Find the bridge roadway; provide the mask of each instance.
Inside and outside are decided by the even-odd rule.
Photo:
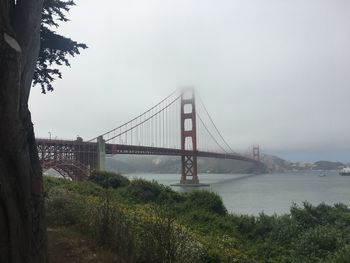
[[[257,163],[258,161],[242,155],[234,153],[219,153],[203,151],[196,151],[167,148],[120,144],[111,144],[105,143],[105,154],[124,154],[147,155],[182,156],[195,155],[193,156],[211,158],[228,159],[244,161],[253,163]],[[98,154],[98,144],[95,142],[87,142],[76,140],[75,141],[71,140],[36,139],[38,147],[39,155],[40,159],[49,159],[61,157],[62,159],[62,154],[87,153],[85,154]]]
[[[81,140],[67,140],[37,139],[36,138],[39,158],[43,169],[45,171],[51,168],[57,170],[63,177],[69,177],[74,180],[85,180],[92,170],[104,170],[105,164],[105,156],[108,155],[124,154],[145,155],[181,156],[191,156],[213,158],[238,160],[252,163],[254,166],[259,167],[261,162],[245,156],[234,153],[230,154],[224,153],[219,153],[203,151],[196,151],[157,147],[117,144],[100,143],[92,142],[85,142]]]
[[[155,155],[182,156],[186,156],[193,155],[199,157],[215,158],[224,159],[228,159],[244,161],[253,163],[257,163],[258,161],[248,157],[234,153],[230,154],[226,153],[218,153],[203,151],[196,151],[175,149],[169,148],[149,147],[132,145],[114,144],[106,144],[106,154],[125,154],[148,155]]]

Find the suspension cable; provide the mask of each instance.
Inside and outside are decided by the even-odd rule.
[[[198,112],[196,112],[196,114],[199,119],[206,130],[211,137],[214,141],[219,147],[220,148],[226,153],[228,153],[218,142],[212,134],[204,123]]]
[[[221,133],[218,129],[213,120],[211,116],[206,108],[206,107],[203,101],[200,96],[198,96],[201,103],[210,120],[218,134],[221,138],[222,140],[233,154],[234,153],[236,152],[234,151],[223,137]]]
[[[178,100],[181,96],[181,95],[176,98],[170,103],[163,108],[152,115],[151,115],[147,118],[141,122],[130,128],[112,137],[107,140],[106,141],[106,142],[111,140],[122,135],[127,133],[128,131],[132,130],[137,127],[141,125],[151,119],[155,116],[162,112],[166,109],[168,108]]]
[[[131,120],[119,126],[104,133],[87,141],[88,142],[94,141],[95,140],[100,136],[104,136],[119,129],[128,124],[139,118],[144,115],[148,113],[154,109],[168,99],[172,96],[177,92],[178,92],[178,89],[177,89],[168,96],[158,103],[148,110],[139,115]],[[113,138],[117,137],[118,136],[114,136]]]

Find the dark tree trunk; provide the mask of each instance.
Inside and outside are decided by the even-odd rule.
[[[0,140],[0,263],[40,263],[47,262],[46,239],[46,230],[41,167],[38,158],[32,122],[28,106],[28,100],[33,73],[38,55],[40,42],[40,28],[42,4],[42,0],[17,0],[17,4],[12,0],[0,0]]]

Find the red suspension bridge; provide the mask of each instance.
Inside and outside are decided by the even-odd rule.
[[[80,138],[74,141],[64,140],[36,139],[39,157],[44,171],[51,169],[58,171],[62,176],[74,180],[83,180],[87,178],[92,170],[105,170],[105,163],[106,155],[124,154],[180,156],[182,167],[180,185],[199,185],[197,170],[197,157],[229,159],[250,162],[256,172],[261,171],[263,165],[260,161],[259,146],[254,146],[252,156],[247,156],[234,152],[223,137],[213,121],[203,102],[196,104],[195,95],[193,89],[187,89],[180,92],[176,91],[145,112],[124,124],[100,135],[88,141],[84,141]]]

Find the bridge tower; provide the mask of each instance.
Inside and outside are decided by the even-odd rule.
[[[182,91],[181,98],[181,151],[188,151],[192,152],[181,156],[182,170],[180,185],[190,185],[199,184],[197,172],[197,149],[196,126],[196,116],[195,99],[194,90],[191,88],[187,88]]]
[[[259,145],[254,145],[253,148],[253,160],[255,161],[252,168],[252,172],[255,174],[259,174],[264,173],[265,169],[265,167],[261,162],[260,149]]]
[[[106,148],[105,141],[102,136],[99,136],[97,139],[97,146],[98,154],[97,159],[98,161],[97,170],[101,171],[105,171],[105,167],[106,153]]]
[[[259,145],[254,145],[253,148],[253,159],[258,162],[260,162],[260,150]]]

